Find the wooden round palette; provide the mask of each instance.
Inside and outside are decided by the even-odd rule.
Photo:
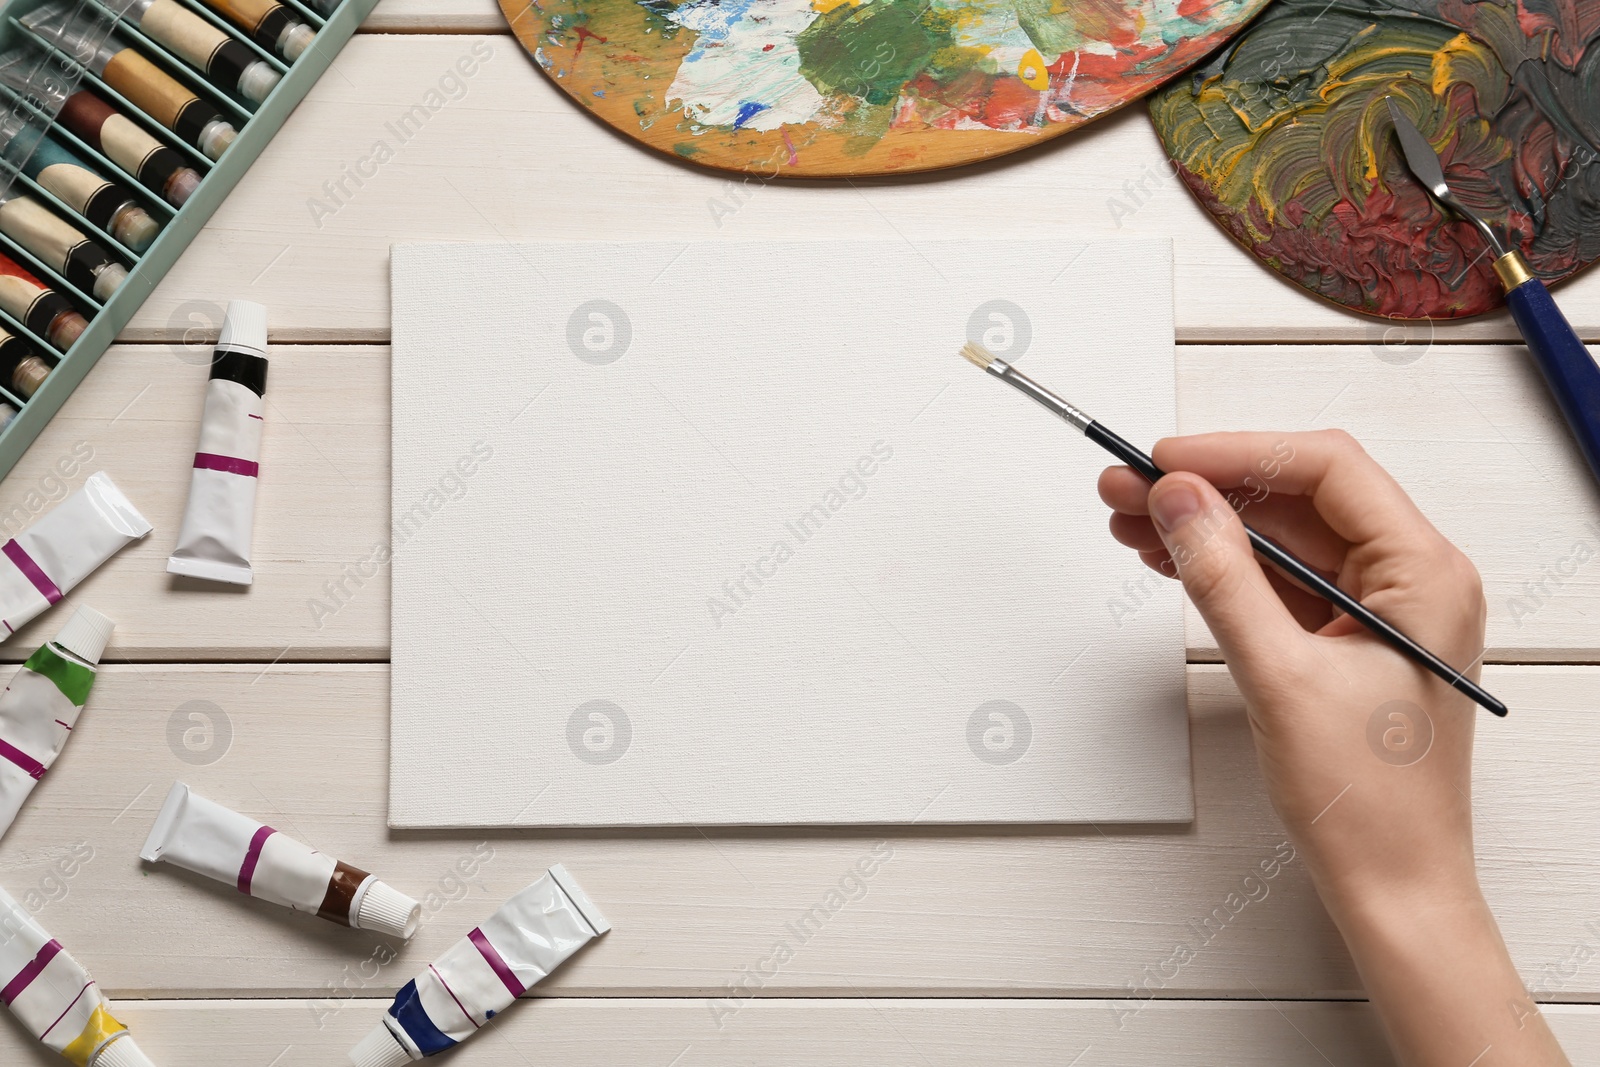
[[[856,176],[933,170],[1011,153],[1086,123],[1148,93],[1213,50],[1266,4],[1264,0],[824,0],[499,0],[510,25],[541,66],[567,94],[617,129],[651,147],[709,166],[770,176]]]
[[[1500,0],[1279,0],[1221,54],[1151,98],[1151,115],[1179,176],[1228,233],[1275,271],[1320,296],[1369,314],[1408,320],[1477,315],[1504,303],[1486,243],[1471,225],[1442,210],[1406,169],[1384,99],[1391,95],[1440,152],[1452,191],[1520,249],[1540,278],[1554,283],[1600,257],[1600,46],[1588,45],[1600,29],[1600,0],[1546,5]]]

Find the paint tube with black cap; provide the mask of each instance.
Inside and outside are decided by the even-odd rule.
[[[0,382],[24,399],[30,399],[54,368],[35,353],[26,341],[0,326]]]
[[[66,0],[55,0],[20,16],[23,26],[80,63],[151,118],[199,148],[209,159],[217,160],[237,136],[237,130],[212,106],[136,50],[117,39],[107,37],[107,29],[87,12],[79,10]]]
[[[106,302],[126,280],[129,271],[101,246],[32,197],[8,194],[0,195],[0,231],[101,303]]]
[[[201,177],[176,150],[159,142],[144,129],[90,91],[76,87],[76,83],[66,78],[49,56],[29,44],[0,53],[0,84],[37,103],[44,112],[55,115],[58,123],[172,205],[181,207],[199,186]]]
[[[195,793],[182,782],[173,785],[139,857],[150,862],[168,862],[238,888],[241,893],[299,911],[308,912],[335,923],[409,940],[420,922],[420,904],[366,872],[314,850],[303,843]]]
[[[282,77],[267,63],[257,58],[247,46],[235,40],[174,0],[102,0],[129,23],[203,72],[218,84],[232,88],[254,103],[263,103]]]
[[[480,927],[474,929],[400,991],[380,1023],[348,1053],[353,1067],[399,1067],[448,1050],[471,1036],[585,944],[611,929],[607,920],[563,866],[558,865],[508,901]]]
[[[0,545],[0,626],[6,628],[1,640],[57,602],[121,548],[149,533],[152,527],[104,472],[96,472],[76,491],[22,533]]]
[[[262,47],[276,51],[292,64],[315,41],[315,31],[301,20],[297,13],[274,0],[201,0],[247,33]]]
[[[108,233],[126,247],[140,253],[147,249],[159,232],[160,226],[123,186],[104,177],[71,150],[47,135],[32,115],[14,111],[0,120],[0,154],[13,168],[18,169],[91,223]]]
[[[0,1000],[37,1040],[79,1067],[154,1067],[123,1024],[111,1015],[107,1001],[86,969],[46,932],[16,900],[0,888]]]
[[[89,607],[80,607],[56,637],[38,649],[15,674],[0,697],[0,838],[8,831],[25,801],[61,752],[85,704],[97,674],[97,666],[115,624],[110,619]]]
[[[8,256],[0,253],[0,308],[20,321],[35,333],[43,337],[59,350],[66,351],[87,327],[87,320],[61,294],[50,288]]]
[[[253,582],[250,556],[263,422],[263,401],[268,367],[266,309],[257,303],[237,300],[229,302],[211,366],[185,517],[167,569],[173,574],[243,585]]]

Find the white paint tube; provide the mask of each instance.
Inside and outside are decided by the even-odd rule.
[[[473,930],[399,992],[380,1024],[349,1052],[354,1067],[400,1067],[447,1050],[467,1039],[585,944],[610,929],[609,923],[562,865],[557,866],[505,903],[491,918]]]
[[[266,308],[256,303],[236,300],[229,303],[215,350],[203,409],[199,443],[194,459],[188,503],[176,546],[167,566],[169,573],[242,585],[253,583],[250,555],[263,423],[263,403],[267,374]]]
[[[420,919],[420,904],[366,872],[314,850],[299,841],[195,793],[181,781],[172,787],[139,857],[150,862],[165,861],[238,888],[241,893],[315,915],[335,923],[407,939],[414,934]]]
[[[97,674],[97,666],[113,628],[113,621],[89,607],[80,607],[55,639],[39,648],[16,673],[0,698],[0,838],[8,831],[25,801],[61,752],[86,701]]]
[[[108,1004],[86,969],[42,929],[19,903],[0,889],[0,999],[35,1038],[79,1067],[154,1067],[123,1024],[111,1015]]]
[[[89,476],[85,485],[25,531],[0,546],[0,625],[6,628],[1,640],[57,602],[122,547],[150,533],[151,525],[102,471]]]

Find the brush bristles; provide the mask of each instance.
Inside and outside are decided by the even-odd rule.
[[[986,370],[996,361],[996,357],[983,346],[974,342],[969,342],[960,350],[963,357],[976,366]]]

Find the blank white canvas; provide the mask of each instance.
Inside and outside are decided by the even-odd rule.
[[[975,336],[1133,441],[1148,444],[1175,429],[1170,243],[1127,240],[1082,246],[1052,242],[396,245],[393,252],[393,547],[391,825],[402,827],[1188,821],[1192,816],[1180,591],[1111,539],[1094,482],[1109,458],[1062,422],[958,356]]]

